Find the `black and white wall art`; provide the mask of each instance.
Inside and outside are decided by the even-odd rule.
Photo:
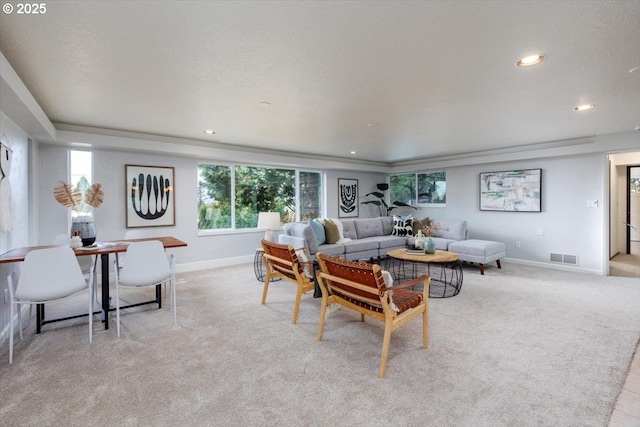
[[[358,179],[350,179],[338,178],[338,218],[344,218],[357,217],[359,216],[358,207]]]
[[[165,167],[134,165],[126,165],[126,228],[162,226],[175,226],[175,175],[173,167]]]

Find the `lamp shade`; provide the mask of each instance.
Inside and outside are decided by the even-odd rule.
[[[281,227],[280,214],[277,212],[260,212],[258,217],[258,221],[257,228],[259,229],[266,230],[265,235],[266,240],[272,241],[273,230],[279,230]]]

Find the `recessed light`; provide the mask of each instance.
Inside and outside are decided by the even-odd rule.
[[[271,103],[266,101],[262,101],[264,102],[260,102],[260,105],[264,107],[271,107]]]
[[[350,151],[351,156],[352,155],[355,155],[356,153],[356,151]]]
[[[211,130],[205,130],[204,133],[208,135],[212,135],[215,134],[215,131]]]
[[[369,123],[368,122],[367,127],[372,128],[376,128],[380,126],[380,124],[378,123],[372,122],[374,123]]]
[[[530,55],[520,59],[516,64],[519,67],[526,67],[538,64],[544,60],[544,55],[540,54],[533,54],[535,55]]]
[[[574,107],[574,111],[583,111],[591,109],[595,107],[595,105],[593,104],[584,104],[582,105],[581,105]]]
[[[629,73],[633,73],[639,70],[640,70],[640,66],[632,68],[629,71]]]

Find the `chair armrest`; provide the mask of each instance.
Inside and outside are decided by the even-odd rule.
[[[397,285],[394,284],[393,286],[386,288],[389,290],[399,289],[411,287],[415,286],[428,280],[430,276],[426,275],[422,275],[418,277],[407,282]]]

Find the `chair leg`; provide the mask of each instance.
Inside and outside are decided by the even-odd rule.
[[[479,266],[481,275],[484,275],[484,264],[480,263]]]
[[[391,332],[392,326],[390,322],[385,322],[385,329],[383,343],[381,361],[379,373],[379,378],[384,378],[388,356],[389,349],[391,336]]]
[[[175,283],[175,279],[173,276],[170,282],[169,281],[169,285],[171,288],[171,305],[173,310],[174,320],[174,326],[177,326],[177,307]]]
[[[423,348],[428,348],[428,312],[425,308],[425,310],[422,315],[423,319]]]
[[[9,363],[12,364],[13,357],[14,341],[14,321],[15,309],[15,305],[13,301],[11,301],[10,310],[10,317],[9,321],[10,325],[10,341],[9,346],[10,344],[9,359]],[[12,286],[12,284],[9,285]]]
[[[322,302],[320,314],[317,336],[317,341],[321,341],[322,339],[324,322],[325,320],[327,308],[327,304],[328,300],[327,296],[323,294],[322,298]]]
[[[119,287],[117,281],[116,283],[116,307],[117,327],[117,336],[120,337],[120,306]]]
[[[496,260],[497,266],[500,270],[501,268],[501,264],[500,260]]]
[[[16,304],[18,319],[18,324],[19,330],[20,340],[23,340],[23,332],[22,321],[21,308],[20,304]],[[13,313],[12,315],[11,314],[13,320]],[[32,306],[31,304],[30,307]]]
[[[294,308],[294,312],[292,322],[294,324],[296,324],[302,295],[302,287],[298,285],[297,290],[296,299]]]
[[[92,343],[93,318],[93,310],[94,288],[94,284],[92,283],[89,287],[89,342]]]
[[[267,293],[269,285],[270,280],[270,276],[267,272],[267,276],[266,276],[264,285],[263,290],[262,300],[261,304],[263,304],[263,306],[266,302]]]

